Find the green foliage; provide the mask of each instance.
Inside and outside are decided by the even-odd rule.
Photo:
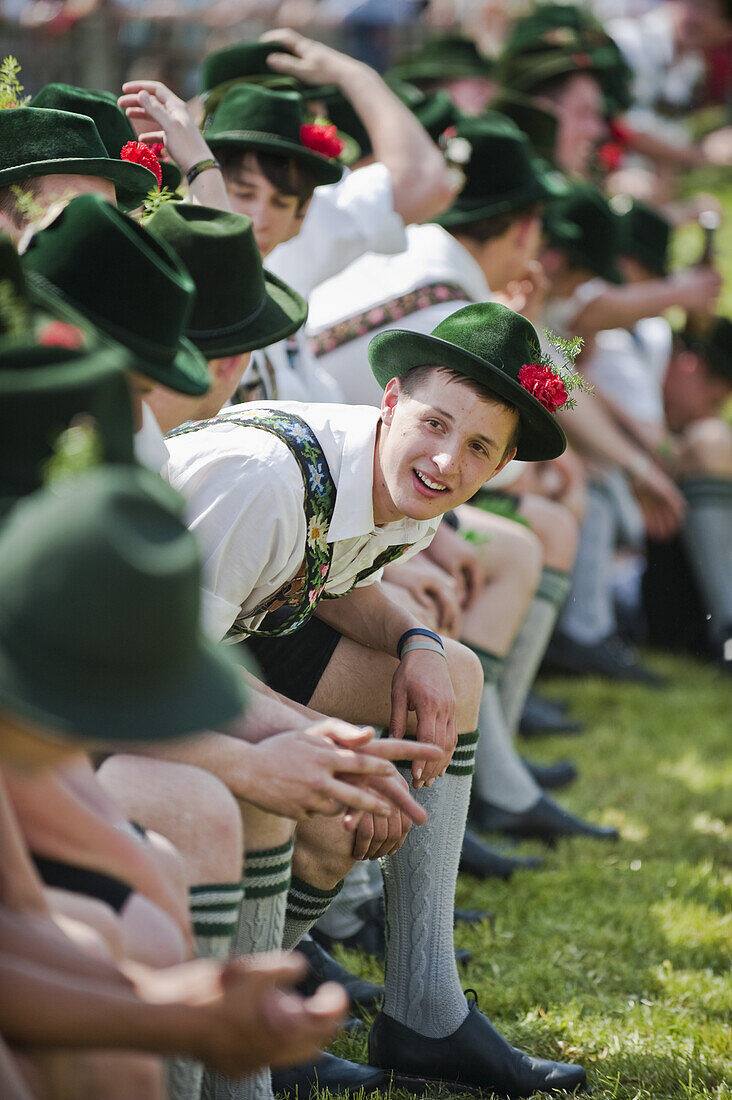
[[[160,189],[156,186],[149,191],[140,210],[139,219],[143,226],[151,216],[164,204],[171,201],[179,201],[174,193],[166,186]]]
[[[27,223],[38,223],[45,217],[46,209],[33,193],[24,189],[20,184],[11,184],[10,189],[14,197],[18,212]]]
[[[27,304],[17,293],[12,281],[4,278],[0,283],[0,334],[5,339],[15,339],[27,334],[30,328],[30,314]]]
[[[54,444],[54,453],[44,464],[43,480],[46,485],[55,485],[101,464],[103,456],[99,431],[95,422],[91,417],[83,415],[77,418],[70,426],[60,433]]]
[[[649,663],[670,677],[670,686],[662,691],[608,684],[593,678],[544,682],[540,690],[569,701],[573,712],[588,723],[583,737],[547,737],[520,744],[522,754],[547,763],[571,755],[581,775],[575,787],[559,794],[558,801],[591,820],[618,826],[623,838],[615,845],[574,838],[545,851],[545,870],[518,873],[510,883],[459,876],[457,905],[494,911],[496,923],[458,928],[456,943],[473,951],[473,960],[461,973],[463,988],[477,988],[482,1009],[511,1042],[540,1056],[583,1063],[595,1100],[732,1100],[732,984],[730,977],[732,940],[729,806],[732,771],[729,742],[730,682],[715,670],[677,658],[653,658]],[[334,1052],[365,1062],[367,1041],[362,1035],[339,1039]],[[353,951],[338,957],[370,980],[380,981],[379,967]],[[432,1089],[427,1100],[448,1097],[444,1090]],[[393,1100],[408,1100],[410,1093],[393,1089]],[[524,852],[543,852],[539,845],[524,844]]]
[[[10,109],[25,106],[30,100],[30,96],[22,97],[23,86],[19,80],[21,67],[15,56],[7,55],[0,63],[0,109]]]
[[[540,350],[539,357],[540,366],[548,367],[560,377],[569,396],[561,407],[563,411],[571,409],[576,406],[576,400],[570,396],[573,391],[586,392],[590,393],[594,392],[594,387],[585,382],[584,378],[578,374],[575,368],[575,362],[583,344],[582,338],[578,336],[565,340],[560,336],[544,328],[544,333],[548,341],[561,357],[562,362],[558,365],[551,356]]]

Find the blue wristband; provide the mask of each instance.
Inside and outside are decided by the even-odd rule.
[[[402,648],[406,641],[411,637],[419,635],[428,637],[437,642],[444,651],[444,646],[441,637],[436,633],[426,628],[419,627],[409,629],[402,634],[397,644],[397,657],[401,659]]]

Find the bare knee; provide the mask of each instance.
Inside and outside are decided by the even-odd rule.
[[[127,957],[154,968],[163,968],[177,965],[187,959],[188,954],[181,930],[167,914],[147,898],[139,894],[133,894],[125,906],[121,915],[121,923],[125,953]]]
[[[341,819],[331,818],[316,818],[298,823],[296,830],[292,869],[294,875],[319,889],[332,890],[347,875],[354,863],[352,852],[354,836],[343,828]]]
[[[474,731],[478,724],[478,716],[484,683],[483,670],[479,659],[471,649],[457,642],[445,639],[445,647],[451,677],[456,698],[456,722],[458,735]]]
[[[163,1100],[165,1093],[165,1072],[163,1063],[159,1058],[143,1053],[94,1053],[76,1056],[74,1081],[78,1091],[74,1093],[76,1100],[98,1100],[102,1096],[107,1100],[129,1100],[133,1097],[137,1100]]]
[[[682,472],[688,474],[703,474],[720,477],[732,477],[732,428],[722,420],[710,418],[692,423],[685,431],[682,443],[681,460]]]
[[[522,498],[520,509],[522,515],[527,519],[540,542],[543,552],[543,565],[548,568],[569,572],[574,564],[579,536],[579,524],[570,509],[559,503],[535,495]]]
[[[190,765],[125,755],[117,755],[105,761],[98,773],[99,779],[128,817],[159,833],[173,843],[185,860],[190,885],[237,880],[240,874],[243,848],[242,827],[238,803],[224,783],[206,771]]]
[[[54,922],[71,936],[79,947],[95,957],[110,957],[117,962],[124,957],[124,938],[119,917],[107,903],[95,898],[60,889],[47,889],[46,893]]]
[[[505,521],[496,538],[494,550],[496,569],[493,579],[501,577],[508,579],[515,585],[517,592],[529,592],[532,597],[539,585],[544,559],[544,554],[541,542],[533,531],[516,522]]]

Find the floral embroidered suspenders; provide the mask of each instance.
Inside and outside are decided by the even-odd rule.
[[[326,540],[336,501],[336,488],[323,450],[309,425],[297,415],[272,408],[240,412],[234,415],[221,414],[208,420],[189,423],[169,433],[173,437],[199,430],[211,424],[233,423],[243,427],[252,427],[271,432],[287,446],[300,467],[304,488],[304,508],[307,530],[303,561],[296,577],[246,615],[246,620],[266,611],[266,617],[258,629],[247,629],[239,618],[233,625],[229,636],[279,636],[292,633],[305,624],[321,598],[333,598],[324,593],[332,559],[333,545]],[[361,571],[354,580],[354,585],[403,553],[407,546],[400,545],[389,548],[378,556],[371,567]]]

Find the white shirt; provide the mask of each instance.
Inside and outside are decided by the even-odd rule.
[[[164,435],[152,410],[147,403],[142,401],[142,427],[134,435],[134,450],[137,461],[142,465],[165,478],[167,463],[169,457]]]
[[[378,404],[381,400],[381,389],[372,374],[367,359],[368,344],[378,333],[396,328],[427,334],[451,313],[472,302],[490,300],[491,292],[482,270],[468,251],[453,236],[436,224],[408,227],[406,251],[390,256],[368,253],[316,289],[310,297],[308,335],[316,336],[345,320],[371,314],[365,320],[363,334],[318,357],[317,363],[338,383],[347,402]],[[386,322],[381,321],[381,306],[425,286],[436,284],[451,284],[462,288],[463,296],[428,306]]]
[[[303,505],[304,489],[301,471],[289,448],[269,431],[226,423],[216,424],[167,440],[169,454],[168,475],[171,485],[186,496],[188,525],[200,541],[203,569],[202,618],[205,631],[220,640],[236,621],[256,630],[265,614],[247,615],[296,576],[303,561],[307,531]],[[411,546],[402,556],[406,560],[430,544],[442,517],[422,522],[406,518],[375,527],[373,512],[373,459],[379,410],[371,407],[278,402],[276,408],[296,414],[309,424],[321,445],[337,489],[336,503],[327,539],[334,546],[326,593],[341,596],[352,588],[359,572],[369,567],[386,548],[403,543]],[[251,409],[272,407],[271,403],[249,403],[226,410],[227,416]],[[360,583],[367,585],[379,579],[380,570]]]
[[[294,239],[276,247],[267,259],[267,268],[284,280],[306,298],[317,285],[341,270],[364,252],[399,252],[407,245],[402,217],[394,210],[391,174],[384,164],[376,163],[344,175],[337,183],[316,188],[299,234]]]
[[[343,395],[338,385],[318,363],[309,349],[305,333],[302,328],[288,338],[253,352],[241,383],[245,387],[257,384],[256,397],[266,400],[339,403],[343,401]]]
[[[672,337],[670,326],[664,317],[651,317],[639,321],[632,330],[620,329],[602,331],[597,334],[593,353],[586,367],[588,381],[631,416],[648,424],[663,424],[665,420],[663,401],[663,384],[671,353]]]

